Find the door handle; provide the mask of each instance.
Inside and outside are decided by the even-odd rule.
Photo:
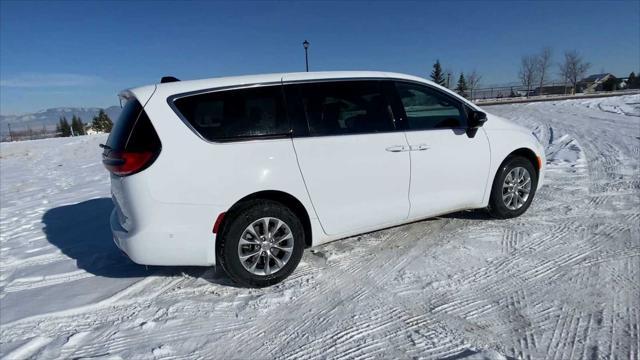
[[[387,147],[385,150],[389,152],[401,152],[408,151],[408,149],[406,146],[400,145],[395,145],[393,146]]]
[[[426,144],[421,144],[417,145],[411,146],[411,151],[424,151],[429,149],[431,147]]]

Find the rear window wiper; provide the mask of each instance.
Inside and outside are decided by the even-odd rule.
[[[99,147],[105,149],[109,150],[113,150],[110,146],[103,144],[99,144]]]

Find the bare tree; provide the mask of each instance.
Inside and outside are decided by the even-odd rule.
[[[586,72],[590,66],[590,64],[584,61],[581,55],[577,51],[574,50],[570,51],[566,51],[564,54],[564,62],[559,65],[560,75],[564,78],[565,82],[571,85],[572,90],[572,94],[575,94],[577,89],[576,88],[579,81],[585,76]]]
[[[552,55],[551,48],[545,47],[537,57],[538,62],[537,63],[537,71],[539,78],[539,94],[537,95],[542,95],[543,93],[544,82],[548,73],[549,68],[551,65],[551,59]]]
[[[537,65],[538,63],[537,56],[528,55],[522,57],[521,61],[521,65],[519,73],[519,77],[522,83],[527,89],[526,95],[528,98],[532,86],[536,81],[538,77],[537,70]]]
[[[480,81],[482,77],[480,74],[478,74],[476,70],[474,70],[468,75],[467,80],[467,85],[468,89],[470,92],[470,99],[474,100],[474,90],[477,88]]]

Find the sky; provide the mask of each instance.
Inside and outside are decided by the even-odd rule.
[[[154,83],[166,75],[189,79],[261,73],[304,71],[304,53],[302,42],[306,39],[310,42],[309,55],[310,70],[379,70],[400,72],[427,77],[436,59],[456,74],[475,70],[482,75],[481,85],[516,82],[521,57],[551,46],[553,53],[553,74],[557,74],[557,64],[566,50],[577,50],[591,65],[589,73],[610,72],[621,77],[640,70],[640,1],[556,1],[388,2],[380,1],[358,2],[200,2],[196,1],[168,2],[129,1],[71,2],[54,1],[38,2],[0,0],[0,114],[18,114],[56,107],[105,107],[117,104],[117,93],[122,89]]]

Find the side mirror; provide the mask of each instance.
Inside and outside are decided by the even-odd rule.
[[[487,116],[485,112],[474,110],[470,110],[468,118],[468,128],[471,129],[476,129],[482,126],[487,120]]]

